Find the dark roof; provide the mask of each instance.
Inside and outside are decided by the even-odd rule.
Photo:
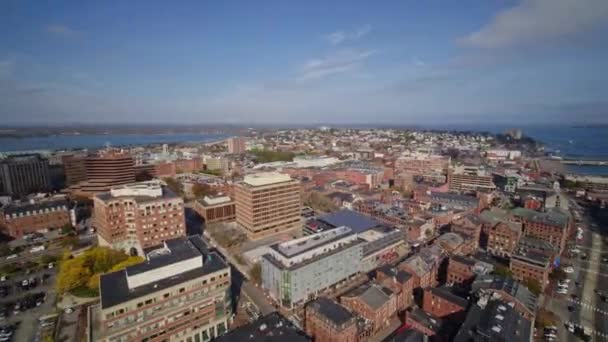
[[[423,333],[416,330],[410,329],[403,331],[401,327],[384,339],[382,342],[424,342],[428,341],[428,337],[426,337]]]
[[[525,218],[526,220],[539,223],[566,228],[570,219],[569,212],[560,208],[551,208],[544,212],[540,212],[525,208],[516,208],[511,211],[513,215]]]
[[[381,223],[364,215],[350,210],[345,209],[322,216],[317,219],[327,223],[335,227],[345,226],[349,227],[356,233],[360,233],[379,225]]]
[[[406,314],[408,318],[414,321],[435,332],[439,332],[443,324],[443,320],[429,313],[428,313],[417,307],[415,307],[410,310]]]
[[[504,278],[497,275],[483,275],[477,277],[471,285],[471,291],[476,292],[482,290],[491,292],[496,291],[503,291],[518,301],[528,309],[532,313],[536,312],[538,297],[531,292],[527,287],[513,279],[509,278]]]
[[[531,335],[531,322],[522,317],[518,312],[505,301],[498,299],[485,299],[485,302],[481,301],[470,309],[464,322],[454,339],[455,342],[483,342],[530,341]]]
[[[65,199],[56,199],[54,200],[47,200],[30,204],[32,203],[20,204],[14,204],[3,207],[2,211],[5,215],[9,215],[23,213],[42,210],[66,206],[66,211],[68,208],[68,201]]]
[[[188,239],[174,239],[165,241],[166,250],[163,245],[159,246],[170,253],[162,253],[152,257],[153,250],[149,255],[146,261],[129,267],[126,270],[127,275],[131,276],[165,266],[188,259],[190,259],[202,255],[200,250]]]
[[[403,284],[409,280],[412,276],[409,272],[396,268],[393,266],[389,264],[379,267],[378,271],[383,273],[390,277],[392,277],[398,282],[402,284]]]
[[[345,297],[358,297],[371,308],[374,310],[378,310],[380,308],[389,300],[391,295],[393,294],[392,290],[377,284],[364,284],[342,296]]]
[[[308,336],[302,331],[296,327],[286,318],[278,312],[273,312],[254,321],[248,324],[229,331],[228,333],[217,338],[213,341],[222,342],[241,342],[245,341],[258,342],[281,342],[285,341],[294,342],[305,342],[312,341],[312,338]]]
[[[470,266],[474,266],[477,262],[478,261],[473,258],[459,255],[453,255],[455,256],[451,256],[450,259],[463,264]]]
[[[100,288],[101,308],[105,309],[142,296],[165,289],[196,278],[224,269],[228,270],[229,266],[225,262],[216,252],[206,253],[206,250],[198,252],[203,259],[203,266],[177,275],[131,289],[128,287],[127,278],[127,272],[133,274],[132,268],[136,268],[137,273],[142,272],[145,264],[141,264],[129,267],[125,270],[104,274],[100,277]],[[192,240],[200,239],[200,237],[188,237],[174,240],[182,240],[185,245],[189,243],[193,246]]]
[[[349,311],[344,307],[336,302],[326,297],[320,297],[312,301],[308,304],[306,310],[312,309],[322,316],[328,320],[337,328],[341,327],[345,327],[351,323],[354,323],[355,316]]]
[[[427,290],[431,292],[434,295],[442,298],[448,301],[461,307],[466,309],[468,305],[468,300],[457,295],[453,293],[451,289],[447,287],[427,287]]]

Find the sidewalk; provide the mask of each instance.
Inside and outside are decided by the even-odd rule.
[[[71,308],[75,306],[79,306],[85,304],[94,302],[99,300],[99,297],[79,297],[72,295],[68,293],[68,294],[63,295],[63,296],[60,301],[57,302],[57,307],[62,310],[63,310],[69,307]]]

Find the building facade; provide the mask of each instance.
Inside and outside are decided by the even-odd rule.
[[[155,341],[209,341],[226,332],[232,313],[230,291],[231,282],[230,268],[217,254],[208,252],[199,237],[192,237],[166,241],[163,247],[148,254],[146,261],[123,270],[101,275],[100,282],[100,303],[90,308],[90,340],[102,342]]]
[[[449,288],[440,288],[428,287],[424,289],[423,300],[423,310],[432,315],[441,318],[457,318],[457,316],[463,316],[468,306],[468,301],[461,297],[457,296],[450,292]]]
[[[243,181],[236,185],[234,191],[236,206],[236,221],[245,231],[249,238],[256,239],[293,229],[301,228],[301,211],[302,203],[300,182],[291,178],[289,175],[277,173],[260,173],[245,176]]]
[[[51,187],[49,165],[49,161],[38,154],[29,154],[25,155],[18,155],[10,156],[0,161],[0,184],[4,193],[14,196],[23,196],[32,193],[49,191]]]
[[[228,146],[228,153],[233,154],[238,154],[246,152],[246,145],[245,147],[246,139],[243,137],[232,137],[227,140]]]
[[[338,283],[346,280],[360,272],[364,241],[360,239],[347,227],[339,227],[327,231],[282,243],[274,244],[269,247],[269,253],[262,256],[261,262],[262,274],[262,286],[276,302],[283,306],[290,308],[303,304],[321,292]]]
[[[194,210],[204,219],[206,224],[218,222],[233,222],[236,218],[235,202],[228,196],[222,195],[217,196],[205,196],[203,199],[195,201]]]
[[[375,283],[365,284],[343,295],[340,300],[343,305],[370,322],[371,322],[371,331],[374,333],[384,328],[389,324],[390,320],[397,312],[397,297],[391,289]]]
[[[165,241],[186,235],[183,199],[175,195],[159,181],[148,181],[112,188],[109,192],[99,193],[93,197],[94,208],[93,213],[93,224],[97,229],[99,245],[125,250],[129,253],[142,255],[144,249],[161,244]]]
[[[326,297],[319,297],[306,305],[305,312],[305,332],[317,342],[358,342],[358,332],[356,316],[349,311],[345,307]]]
[[[36,232],[40,233],[44,233],[54,229],[59,229],[71,223],[70,214],[70,209],[67,201],[63,199],[49,200],[41,202],[6,206],[0,209],[0,225],[6,234],[14,238],[22,238],[24,235]]]
[[[483,168],[475,166],[458,165],[448,171],[448,182],[450,191],[480,191],[485,192],[492,191],[495,187],[492,181],[492,175]]]

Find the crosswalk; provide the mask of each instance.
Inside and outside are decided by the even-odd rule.
[[[590,333],[597,337],[596,338],[595,340],[599,339],[608,341],[608,333],[607,333],[593,329],[594,328],[587,328]],[[580,324],[574,323],[574,327],[582,329],[584,329],[584,326]]]
[[[584,301],[576,300],[571,298],[567,298],[568,302],[578,305],[583,308],[604,315],[608,315],[608,310],[603,310],[595,306],[588,302]]]

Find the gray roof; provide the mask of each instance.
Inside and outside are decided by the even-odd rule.
[[[371,284],[365,284],[359,287],[344,295],[343,297],[358,297],[365,303],[374,310],[377,310],[382,307],[385,303],[389,301],[393,292],[389,289],[383,286],[373,283]]]
[[[349,227],[356,233],[360,233],[364,231],[368,230],[381,224],[381,223],[366,216],[362,214],[349,210],[345,209],[322,216],[317,219],[327,223],[335,227],[345,226]]]
[[[482,290],[489,291],[503,291],[513,297],[533,313],[536,312],[538,297],[531,292],[527,287],[513,279],[509,278],[505,278],[495,275],[483,275],[477,277],[471,286],[472,291],[475,292]]]
[[[151,202],[160,200],[158,198],[167,199],[178,198],[178,196],[166,186],[162,186],[162,197],[142,196],[122,196],[116,197],[112,196],[109,191],[96,194],[96,197],[104,201],[108,201],[113,199],[128,198],[132,198],[135,202],[140,203]]]
[[[531,322],[522,317],[518,312],[505,301],[498,299],[486,299],[488,302],[479,303],[475,305],[470,309],[464,322],[453,341],[458,342],[465,342],[476,341],[483,342],[530,341],[531,335]]]
[[[285,341],[294,342],[309,342],[313,339],[296,327],[284,316],[277,312],[273,312],[260,318],[255,321],[231,330],[226,334],[218,337],[213,341],[220,342],[241,342],[245,341],[258,342],[281,342]]]
[[[52,200],[47,200],[31,204],[32,203],[20,204],[13,204],[6,206],[1,209],[4,214],[7,215],[23,213],[36,211],[54,208],[61,208],[62,206],[66,206],[66,211],[68,208],[68,201],[65,199],[56,199]]]
[[[344,307],[336,302],[326,297],[320,297],[310,302],[307,306],[307,310],[310,309],[314,310],[328,320],[333,324],[335,328],[344,328],[348,325],[355,323],[355,316],[349,311]]]
[[[409,280],[412,276],[410,273],[400,269],[396,268],[393,266],[389,264],[387,264],[378,269],[378,272],[381,272],[385,274],[390,277],[392,277],[398,282],[402,284],[403,284]]]
[[[443,323],[443,320],[429,313],[428,313],[417,307],[414,308],[407,312],[407,317],[419,323],[432,331],[437,332],[440,330]]]
[[[514,215],[522,217],[529,221],[551,225],[558,226],[565,228],[570,220],[570,216],[568,212],[560,208],[551,208],[544,212],[539,212],[534,210],[523,208],[516,208],[511,211]]]
[[[209,253],[205,250],[201,250],[196,246],[200,245],[192,240],[200,239],[200,237],[188,237],[174,240],[180,240],[185,244],[190,244],[200,251],[200,255],[204,258],[202,267],[193,269],[174,276],[134,288],[129,288],[127,281],[127,273],[133,274],[133,272],[139,273],[146,269],[151,269],[143,264],[127,267],[127,269],[101,275],[100,280],[100,292],[101,304],[102,310],[110,307],[174,286],[184,282],[204,276],[224,269],[228,271],[229,267],[221,257],[214,252]],[[135,271],[131,269],[135,267]]]
[[[442,298],[450,302],[466,309],[468,305],[468,300],[457,295],[453,293],[451,289],[446,287],[429,287],[426,289],[434,295]]]

